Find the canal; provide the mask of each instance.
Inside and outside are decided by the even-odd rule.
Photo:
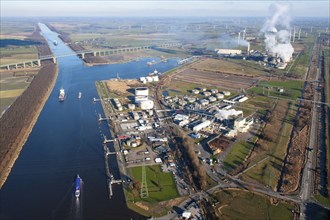
[[[114,195],[110,201],[108,195],[103,150],[102,146],[103,134],[109,137],[109,129],[105,123],[98,124],[97,113],[104,115],[101,104],[92,102],[93,97],[98,97],[95,85],[95,81],[108,79],[116,77],[118,73],[121,78],[134,78],[145,76],[156,68],[161,73],[177,66],[177,61],[173,59],[165,63],[160,62],[150,68],[146,63],[156,58],[147,58],[123,64],[104,65],[88,67],[76,56],[58,57],[58,77],[54,88],[43,109],[6,182],[0,192],[0,219],[138,219],[143,218],[127,208],[121,185],[113,185]],[[72,53],[71,49],[62,42],[55,33],[50,30],[44,25],[40,24],[43,35],[56,56]],[[83,181],[82,196],[78,202],[74,197],[74,180],[78,173]],[[111,170],[114,174],[115,178],[119,176],[119,173],[115,157],[111,157]],[[60,104],[58,97],[60,88],[64,88],[66,92],[66,100]],[[78,92],[82,92],[82,98],[78,100]],[[56,47],[53,43],[54,39],[59,43]]]

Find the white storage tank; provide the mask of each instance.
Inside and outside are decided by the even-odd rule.
[[[128,104],[128,108],[131,110],[134,110],[135,109],[135,105],[133,104]]]
[[[219,99],[223,99],[224,97],[224,95],[220,93],[218,93],[217,95],[216,93],[216,98]]]
[[[148,96],[149,94],[149,89],[146,87],[137,87],[139,88],[135,88],[135,95],[138,96]]]
[[[153,108],[154,104],[155,103],[151,100],[145,100],[140,102],[140,106],[142,110],[149,110]]]
[[[211,102],[215,102],[217,100],[216,97],[212,96],[210,97],[209,98],[210,103]]]
[[[223,91],[222,93],[226,96],[228,96],[232,94],[228,91]]]
[[[193,89],[192,92],[194,94],[199,94],[199,90],[195,89]]]
[[[137,103],[137,104],[141,102],[141,101],[145,101],[148,100],[148,96],[135,96],[135,103]]]
[[[213,89],[211,90],[212,94],[214,94],[218,93],[218,90],[217,89]]]

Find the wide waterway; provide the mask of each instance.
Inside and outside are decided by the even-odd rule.
[[[127,208],[121,185],[113,185],[114,195],[110,201],[108,197],[102,140],[102,133],[109,137],[109,128],[104,123],[99,126],[96,113],[103,113],[101,104],[92,102],[93,97],[98,97],[95,85],[95,81],[113,78],[119,73],[120,78],[134,78],[145,76],[156,68],[160,73],[178,66],[175,59],[165,63],[159,63],[151,67],[147,67],[147,62],[153,60],[148,58],[123,64],[106,65],[89,67],[84,65],[81,59],[76,56],[58,57],[59,74],[54,88],[42,111],[7,180],[0,191],[0,219],[132,219],[143,218]],[[45,25],[40,24],[42,32],[56,56],[72,53],[71,49],[64,44],[57,36],[57,34],[49,30]],[[81,199],[75,200],[73,191],[74,179],[78,173],[84,181]],[[111,157],[110,168],[116,178],[120,177],[115,157]],[[66,91],[66,99],[62,104],[58,100],[59,90],[62,86]],[[82,94],[81,101],[77,99],[79,90]],[[58,46],[53,45],[53,40],[58,41]]]

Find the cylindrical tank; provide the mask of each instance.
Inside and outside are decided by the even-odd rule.
[[[148,110],[153,108],[154,104],[155,103],[151,100],[145,100],[140,102],[140,106],[142,110]]]
[[[223,99],[224,97],[224,95],[220,93],[219,93],[217,94],[216,95],[217,99]]]
[[[142,101],[148,100],[148,96],[135,96],[135,103],[140,103]]]
[[[138,96],[148,96],[149,94],[149,89],[146,87],[137,87],[139,88],[135,88],[135,95]]]
[[[134,110],[135,109],[135,105],[133,104],[128,104],[128,108],[131,110]]]

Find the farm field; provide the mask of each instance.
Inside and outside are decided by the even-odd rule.
[[[7,107],[11,105],[16,98],[21,95],[28,86],[30,83],[32,78],[36,73],[37,75],[37,71],[32,71],[22,75],[13,76],[13,73],[0,73],[0,112],[2,113]]]
[[[12,64],[14,63],[36,59],[38,58],[38,52],[35,46],[27,46],[23,47],[11,46],[7,46],[9,47],[1,48],[0,61],[0,65]]]

